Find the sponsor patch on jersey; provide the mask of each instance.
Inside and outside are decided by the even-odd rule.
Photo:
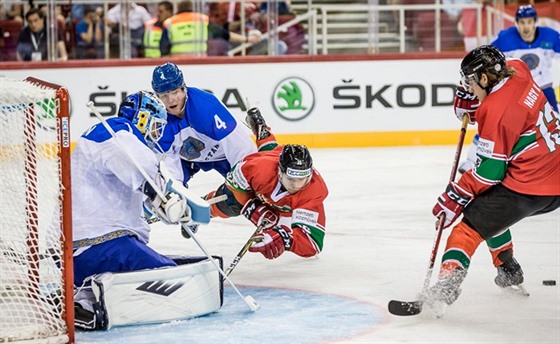
[[[304,209],[296,209],[293,211],[292,218],[292,222],[294,222],[312,225],[312,226],[316,226],[318,219],[319,214],[316,212]]]
[[[241,169],[245,162],[240,162],[234,167],[232,171],[230,171],[227,175],[227,179],[231,186],[232,185],[234,188],[238,189],[249,190],[251,189],[249,184],[242,172]]]
[[[286,171],[286,175],[293,178],[303,178],[307,177],[311,175],[311,169],[302,170],[294,169],[288,167]]]
[[[492,141],[486,139],[480,138],[477,147],[477,155],[482,156],[487,158],[491,158],[492,157],[495,143]]]

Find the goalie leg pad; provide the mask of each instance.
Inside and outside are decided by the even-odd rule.
[[[221,308],[223,297],[223,282],[221,276],[210,260],[206,259],[198,262],[186,264],[180,266],[120,273],[105,273],[94,276],[92,286],[96,299],[102,306],[107,316],[106,329],[118,326],[158,323],[184,319],[205,315],[216,311]],[[221,259],[217,259],[217,263],[222,264]]]

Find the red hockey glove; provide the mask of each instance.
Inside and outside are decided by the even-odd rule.
[[[447,187],[446,191],[438,198],[437,202],[432,211],[433,215],[439,218],[442,213],[445,214],[445,220],[443,228],[447,228],[457,219],[473,196],[465,190],[460,188],[458,184],[451,182]]]
[[[473,93],[468,92],[468,90],[462,86],[458,86],[455,93],[454,102],[454,111],[458,119],[462,121],[464,115],[468,115],[470,124],[475,124],[475,113],[479,105],[479,101]]]
[[[284,253],[284,251],[291,249],[292,239],[289,228],[282,225],[274,228],[265,230],[261,233],[255,236],[255,243],[249,249],[250,252],[260,252],[268,259],[273,259],[277,258]]]
[[[241,211],[242,214],[254,224],[257,226],[261,225],[262,222],[266,220],[268,224],[264,226],[264,229],[268,229],[274,227],[278,221],[278,217],[275,212],[273,208],[265,204],[260,200],[256,198],[250,200],[246,203]]]

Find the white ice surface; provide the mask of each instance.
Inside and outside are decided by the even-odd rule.
[[[449,308],[443,318],[437,319],[425,313],[415,317],[394,317],[385,310],[390,299],[413,300],[422,287],[435,234],[431,210],[437,197],[444,189],[449,178],[455,146],[435,147],[340,149],[312,149],[315,165],[329,185],[330,194],[326,202],[327,230],[323,252],[317,258],[303,259],[289,253],[271,262],[257,254],[248,253],[230,276],[235,283],[242,286],[291,288],[347,297],[378,306],[383,319],[361,336],[345,336],[342,329],[339,338],[348,338],[336,343],[386,343],[390,342],[435,343],[560,343],[560,286],[542,286],[542,280],[560,280],[560,211],[523,220],[512,228],[515,254],[525,273],[525,287],[532,295],[527,298],[506,294],[494,285],[495,268],[483,243],[475,254],[459,300]],[[216,219],[199,229],[198,236],[211,254],[223,255],[226,267],[254,230],[244,218]],[[156,224],[152,233],[151,245],[161,253],[199,255],[200,251],[193,241],[183,239],[178,227]],[[217,187],[222,181],[218,173],[197,173],[190,184],[191,189],[202,195]],[[283,343],[281,334],[272,325],[266,338],[254,338],[261,343]],[[436,263],[437,270],[447,236],[445,231]],[[153,337],[147,336],[141,342],[160,343],[156,332]],[[240,302],[233,293],[229,293],[225,302]],[[248,321],[259,327],[258,312]],[[283,331],[290,331],[289,325],[284,324]],[[325,338],[317,338],[317,342],[325,342]]]

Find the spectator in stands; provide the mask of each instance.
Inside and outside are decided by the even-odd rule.
[[[230,31],[226,28],[211,21],[208,27],[209,31],[208,48],[208,56],[226,56],[228,51],[232,48],[232,44],[240,44],[247,43],[258,44],[262,39],[262,33],[256,29],[249,30],[247,37],[238,33]]]
[[[277,54],[297,54],[301,53],[303,45],[305,42],[305,31],[301,24],[296,24],[279,33],[278,37]],[[262,2],[259,8],[259,12],[253,14],[250,18],[256,28],[263,32],[267,32],[269,30],[268,26],[269,22],[269,12],[267,2]],[[289,2],[283,1],[279,1],[276,3],[278,18],[278,26],[292,19],[296,16],[290,7]],[[253,47],[249,54],[254,55],[268,54],[268,40],[263,40],[257,45]]]
[[[78,20],[84,18],[85,14],[85,10],[87,7],[96,8],[103,8],[103,4],[101,3],[94,3],[90,4],[88,3],[87,5],[83,4],[72,4],[71,9],[71,16],[72,20]]]
[[[12,3],[11,5],[4,4],[0,4],[0,20],[15,20],[20,22],[23,23],[23,15],[24,7],[23,3],[27,1],[20,1],[21,3],[20,4],[16,3]]]
[[[96,8],[90,7],[86,7],[84,11],[84,17],[77,23],[75,32],[76,36],[76,59],[89,59],[104,58],[104,50],[103,39],[104,25]]]
[[[249,19],[253,14],[259,12],[259,2],[254,2],[246,1],[243,3],[240,1],[231,1],[227,2],[211,3],[209,9],[210,21],[223,28],[229,31],[240,33],[241,31],[241,15],[244,11],[247,28],[247,30],[254,29],[254,27]]]
[[[178,13],[165,21],[160,47],[162,55],[180,56],[181,55],[206,56],[207,51],[208,31],[208,27],[209,19],[207,15],[200,13],[194,12],[194,6],[192,0],[185,0],[178,3]]]
[[[168,1],[162,1],[157,4],[157,17],[150,20],[145,23],[145,27],[143,40],[145,57],[150,58],[156,58],[161,57],[160,45],[163,32],[163,25],[164,21],[173,16],[173,4]]]
[[[66,18],[62,12],[61,6],[57,5],[56,7],[55,5],[55,14],[56,19],[60,24],[58,25],[62,25],[66,22]],[[48,6],[44,5],[40,5],[39,7],[41,11],[42,11],[45,18],[48,18],[49,12]]]
[[[19,36],[17,48],[17,59],[20,61],[37,61],[48,60],[46,21],[44,13],[40,9],[34,8],[26,13],[25,18],[28,25],[23,29]],[[59,30],[58,34],[56,48],[58,52],[59,59],[64,61],[68,58],[66,49],[61,32]]]
[[[125,5],[127,13],[122,9],[120,4],[118,4],[107,11],[105,18],[105,23],[112,30],[111,45],[117,45],[115,41],[118,41],[118,24],[122,22],[125,14],[128,14],[128,25],[130,29],[131,45],[131,57],[143,57],[143,43],[144,23],[152,19],[146,8],[132,2]]]
[[[259,9],[257,3],[247,1],[243,3],[238,1],[232,1],[228,2],[214,3],[209,6],[210,18],[208,48],[208,55],[227,55],[227,52],[238,44],[248,43],[257,44],[262,40],[262,33],[256,29],[250,18],[254,13],[258,13]],[[241,18],[242,10],[244,11],[246,23],[246,36],[241,34]]]
[[[5,19],[0,21],[0,61],[17,61],[17,49],[18,37],[23,28],[23,19],[22,21],[11,19],[12,20]]]

